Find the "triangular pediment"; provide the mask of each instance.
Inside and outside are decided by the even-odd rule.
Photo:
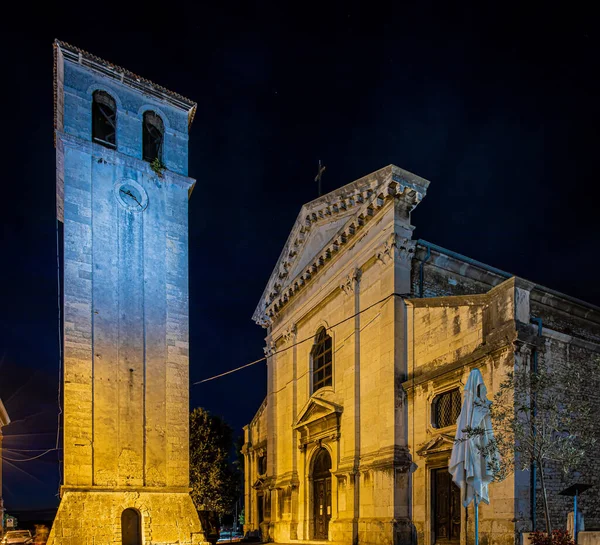
[[[332,220],[319,222],[309,233],[303,245],[302,252],[297,254],[297,258],[290,261],[288,278],[290,280],[294,278],[308,267],[326,247],[327,245],[332,243],[335,236],[338,232],[346,223],[349,214]],[[281,286],[285,289],[289,283],[289,280]]]
[[[390,199],[403,198],[409,206],[416,206],[426,192],[429,182],[403,169],[390,165],[310,202],[302,207],[277,263],[273,271],[253,316],[253,320],[266,328],[283,305],[317,275],[323,267],[355,237],[357,232],[365,226],[381,210]]]
[[[330,401],[325,400],[321,398],[311,398],[299,413],[294,426],[295,428],[308,425],[322,419],[324,419],[334,414],[341,414],[343,408],[339,405]]]
[[[424,457],[446,451],[451,451],[454,445],[454,437],[446,434],[439,434],[432,439],[420,448],[417,452],[420,456]]]

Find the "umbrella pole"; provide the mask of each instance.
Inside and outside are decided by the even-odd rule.
[[[574,542],[577,544],[577,490],[576,490],[574,498],[574,512],[573,537]]]
[[[475,545],[479,545],[479,525],[478,504],[478,500],[477,495],[475,495],[474,502],[474,507],[475,529]]]

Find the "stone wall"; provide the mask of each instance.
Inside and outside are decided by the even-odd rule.
[[[523,316],[520,328],[529,345],[528,351],[536,348],[535,342],[538,320],[541,319],[543,329],[539,356],[551,365],[561,365],[566,361],[596,358],[600,355],[600,310],[586,303],[531,284],[529,311]],[[446,255],[440,250],[433,249],[427,254],[427,245],[418,245],[412,271],[412,292],[419,295],[422,284],[424,297],[436,297],[452,295],[466,295],[477,292],[486,293],[504,279],[502,272],[450,252]],[[548,486],[550,493],[551,515],[554,526],[565,527],[567,514],[572,508],[572,498],[557,495],[560,491],[576,481],[594,484],[595,490],[599,490],[600,466],[596,461],[596,457],[592,457],[581,471],[581,475],[564,480],[556,470],[550,470]],[[600,527],[600,506],[597,500],[600,496],[591,490],[580,498],[580,502],[586,516],[586,526],[594,528]],[[595,377],[590,377],[584,396],[600,411],[600,403],[597,393],[600,387]],[[539,473],[535,497],[536,505],[536,528],[545,529]],[[600,437],[597,418],[590,421],[590,433]],[[522,475],[519,479],[525,484],[530,475]],[[530,486],[527,492],[528,502],[533,496]],[[523,505],[523,513],[532,511]],[[433,345],[420,350],[434,350]]]
[[[62,545],[79,545],[83,543],[113,543],[117,544],[122,543],[121,515],[125,509],[133,509],[138,512],[141,522],[142,543],[152,544],[180,543],[201,545],[204,541],[204,535],[199,525],[197,512],[187,491],[178,492],[160,491],[97,491],[93,493],[69,491],[63,495],[52,530],[51,540]]]
[[[261,531],[261,523],[268,525],[269,520],[265,520],[266,507],[265,503],[265,492],[268,496],[268,484],[264,481],[266,474],[264,461],[268,460],[269,454],[267,447],[266,400],[265,400],[250,423],[244,427],[244,443],[242,451],[244,455],[244,484],[245,514],[244,533],[253,533]]]
[[[578,499],[578,508],[584,515],[586,529],[600,530],[600,459],[594,454],[598,451],[596,446],[586,462],[575,474],[563,477],[557,467],[550,463],[545,473],[551,521],[554,528],[567,528],[567,514],[573,510],[573,497],[558,495],[562,490],[577,482],[591,484],[593,488],[583,493]],[[596,366],[597,372],[588,377],[582,389],[576,392],[566,392],[559,388],[557,394],[557,400],[564,395],[574,395],[592,406],[593,410],[589,420],[587,434],[600,439],[600,420],[597,416],[600,409],[598,393],[600,389],[600,344],[587,343],[583,346],[577,344],[575,338],[544,328],[544,345],[540,364],[556,366],[572,365],[580,362],[594,360],[598,362]],[[536,528],[545,531],[545,522],[541,483],[538,476],[536,499]]]
[[[516,337],[515,310],[515,283],[513,279],[500,285],[486,295],[460,296],[420,299],[408,301],[409,372],[408,379],[404,384],[408,397],[409,438],[413,464],[412,481],[412,518],[418,543],[433,543],[434,504],[433,499],[433,472],[437,469],[446,470],[454,443],[456,423],[441,428],[436,426],[434,414],[436,398],[442,394],[458,389],[461,394],[471,369],[475,367],[481,369],[488,392],[488,397],[492,398],[501,381],[514,366],[514,355],[512,341]],[[490,486],[490,505],[480,505],[480,536],[483,543],[512,544],[517,530],[515,523],[515,509],[519,501],[518,476],[512,476],[504,481]],[[460,508],[460,543],[470,543],[473,538],[472,520],[473,515],[472,506],[466,511]],[[493,339],[501,329],[505,340],[500,341]],[[511,329],[514,335],[506,335]]]
[[[2,459],[3,453],[2,449],[3,445],[2,444],[3,438],[2,427],[7,425],[11,422],[8,414],[0,398],[0,535],[3,535],[4,529],[4,507],[2,495]]]

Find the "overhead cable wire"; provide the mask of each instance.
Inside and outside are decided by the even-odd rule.
[[[400,294],[395,292],[390,294],[378,301],[332,325],[325,328],[326,332],[348,321],[378,305],[382,304],[392,297],[408,298],[412,294]],[[214,380],[241,370],[267,360],[267,355],[261,358],[241,366],[211,377],[195,382],[191,385],[197,385]],[[314,335],[311,336],[296,342],[272,353],[272,356],[282,353],[294,347],[309,341],[314,340]]]
[[[3,449],[4,452],[13,452],[17,453],[24,452],[40,452],[50,450],[55,450],[53,449],[48,449],[44,448],[40,449],[27,449],[11,448],[4,446]]]
[[[39,455],[28,458],[20,459],[12,459],[5,456],[2,457],[2,459],[11,462],[16,463],[32,461],[42,457],[43,456],[51,452],[53,452],[58,450],[60,449],[55,448],[51,448],[40,454]]]

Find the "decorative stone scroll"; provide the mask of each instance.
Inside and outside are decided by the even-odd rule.
[[[291,323],[293,324],[288,325],[282,336],[283,340],[286,344],[293,341],[295,338],[297,331],[297,327],[295,323]]]
[[[400,237],[393,232],[387,239],[376,251],[375,256],[378,262],[385,265],[393,260],[394,251],[395,249],[397,257],[400,261],[406,263],[410,261],[414,255],[416,245],[416,241],[404,237]]]
[[[276,347],[276,343],[272,341],[269,341],[265,347],[263,349],[264,353],[267,358],[273,356],[277,349]]]
[[[344,280],[340,285],[340,289],[347,295],[354,293],[356,284],[359,284],[362,274],[361,268],[355,268]]]

